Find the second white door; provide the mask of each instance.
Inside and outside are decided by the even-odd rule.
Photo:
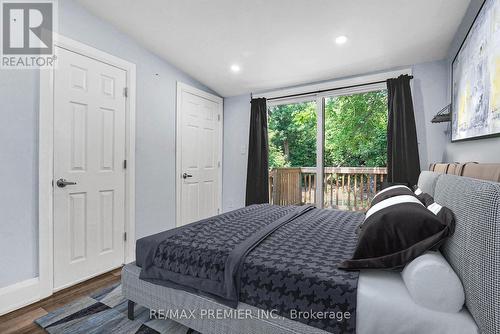
[[[54,289],[58,290],[88,278],[120,266],[124,261],[125,180],[125,172],[123,164],[125,157],[126,99],[123,93],[126,83],[126,71],[96,60],[62,48],[56,47],[58,61],[57,68],[54,72]]]
[[[177,134],[177,157],[178,161],[177,170],[178,183],[177,226],[183,225],[218,214],[221,206],[221,179],[222,137],[222,99],[218,97],[180,83],[178,87]]]

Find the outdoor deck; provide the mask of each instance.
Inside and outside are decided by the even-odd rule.
[[[383,167],[324,167],[324,207],[358,211],[366,210],[369,206],[372,199],[381,186],[387,174],[387,168]],[[269,185],[270,203],[280,205],[291,205],[316,204],[316,167],[297,167],[295,168],[283,168],[271,169],[269,176]]]

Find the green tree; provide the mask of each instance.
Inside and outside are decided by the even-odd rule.
[[[289,164],[285,156],[279,147],[275,147],[277,146],[273,143],[274,132],[270,131],[269,132],[269,158],[268,156],[269,164],[270,168],[285,167],[289,167]]]
[[[283,165],[277,164],[280,160],[269,161],[270,167],[310,167],[316,165],[316,126],[317,120],[315,102],[306,102],[303,103],[280,105],[269,108],[268,117],[270,152],[275,149],[280,151],[285,160]]]
[[[386,166],[387,146],[387,94],[385,90],[373,92],[330,98],[325,100],[325,166],[355,166],[378,167]]]
[[[365,166],[369,167],[386,166],[387,144],[386,132],[387,124],[387,95],[386,90],[331,98],[327,98],[325,102],[325,166]],[[317,119],[315,102],[300,103],[274,106],[269,108],[269,164],[271,168],[284,167],[311,167],[316,165],[316,133]]]

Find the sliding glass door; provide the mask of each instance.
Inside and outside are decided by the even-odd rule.
[[[384,85],[376,84],[354,90],[345,89],[336,91],[328,95],[318,95],[292,100],[272,101],[268,105],[270,187],[270,202],[279,205],[290,205],[313,204],[319,207],[353,210],[362,210],[367,208],[374,194],[384,180],[386,172],[387,140],[386,136],[387,122],[387,95]]]
[[[345,210],[362,210],[367,208],[375,192],[381,185],[386,173],[387,147],[387,94],[385,90],[379,90],[363,93],[326,97],[324,101],[325,136],[324,141],[324,179],[323,188],[325,208],[337,208]]]
[[[316,204],[316,181],[317,157],[317,119],[316,100],[307,100],[298,102],[269,105],[268,110],[269,159],[270,177],[270,201],[275,204],[282,205]]]

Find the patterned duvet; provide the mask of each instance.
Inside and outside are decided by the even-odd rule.
[[[348,272],[337,269],[338,263],[352,256],[357,240],[355,229],[363,219],[363,214],[344,211],[319,209],[309,206],[287,206],[253,205],[158,234],[137,241],[137,264],[142,268],[140,278],[151,282],[208,296],[231,307],[236,307],[239,301],[267,310],[273,310],[280,315],[334,333],[355,333],[356,295],[358,272]]]

